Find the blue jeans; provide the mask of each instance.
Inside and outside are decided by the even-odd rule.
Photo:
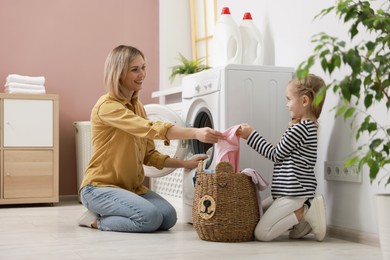
[[[158,230],[168,230],[176,224],[177,218],[176,211],[172,205],[158,194],[150,190],[145,194],[139,195],[124,189],[113,187],[97,187],[90,185],[86,185],[80,192],[80,198],[82,203],[85,207],[99,215],[98,222],[98,229],[105,231],[136,232],[152,232]]]

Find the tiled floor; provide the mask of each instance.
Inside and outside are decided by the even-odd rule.
[[[265,243],[261,242],[225,243],[201,241],[191,225],[183,222],[180,218],[180,206],[178,206],[179,220],[175,227],[169,231],[146,234],[106,232],[76,226],[76,219],[85,210],[77,201],[67,201],[54,206],[24,206],[0,207],[0,260],[27,259],[241,259],[265,259],[269,260],[278,259],[298,260],[307,259],[346,259],[350,260],[359,259],[381,260],[381,254],[379,248],[327,237],[324,242],[316,242],[312,236],[302,240],[289,240],[287,236],[282,236],[276,241]],[[172,200],[175,205],[181,205],[176,200]]]

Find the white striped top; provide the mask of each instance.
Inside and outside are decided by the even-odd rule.
[[[314,197],[317,184],[314,172],[314,168],[317,157],[317,126],[313,121],[306,120],[293,125],[286,130],[278,144],[275,146],[264,139],[257,131],[253,131],[248,138],[247,142],[249,146],[265,157],[273,161],[274,163],[273,177],[271,191],[274,198],[285,196],[302,196],[310,199]]]

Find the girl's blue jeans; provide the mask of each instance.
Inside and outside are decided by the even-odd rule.
[[[166,200],[156,193],[150,190],[146,194],[140,195],[136,194],[127,190],[115,187],[97,187],[90,185],[86,185],[80,192],[80,198],[82,203],[85,207],[99,215],[98,222],[98,229],[105,231],[134,232],[152,232],[158,230],[168,230],[176,224],[177,216],[175,208]]]

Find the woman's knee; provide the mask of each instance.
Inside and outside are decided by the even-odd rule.
[[[131,232],[144,233],[148,233],[153,232],[159,229],[163,222],[163,216],[156,208],[148,207],[138,211],[134,214],[125,216],[104,216],[100,218],[100,229],[106,231]]]
[[[174,207],[172,207],[168,209],[162,214],[163,216],[163,220],[161,226],[158,228],[161,230],[168,230],[174,226],[176,224],[177,220],[177,215],[176,211]]]
[[[140,232],[152,232],[157,230],[160,228],[164,221],[164,217],[162,213],[155,207],[146,207],[148,208],[143,208],[142,213],[142,217],[138,218],[133,218],[133,221],[137,222],[137,225],[140,229],[139,233]]]

